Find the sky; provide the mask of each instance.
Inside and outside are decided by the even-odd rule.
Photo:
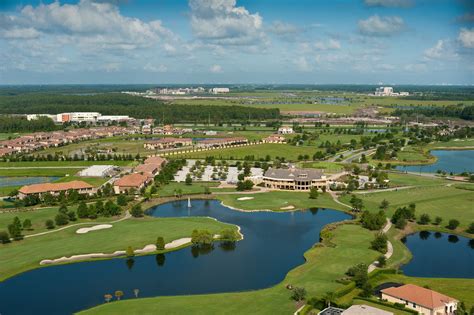
[[[474,84],[474,1],[468,0],[55,0],[0,0],[0,84],[202,84],[207,83],[240,84]]]

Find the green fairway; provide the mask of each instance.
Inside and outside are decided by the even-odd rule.
[[[426,186],[400,190],[365,194],[357,194],[357,196],[363,200],[366,209],[370,211],[378,211],[381,201],[385,199],[391,204],[387,213],[390,217],[397,207],[408,205],[410,203],[416,203],[416,213],[417,217],[424,213],[429,214],[432,220],[437,216],[442,217],[444,226],[451,219],[456,219],[461,222],[460,226],[465,227],[474,221],[474,191],[466,190],[444,185],[445,186]],[[348,204],[351,196],[343,196],[340,200]]]
[[[180,189],[183,195],[192,194],[205,194],[205,187],[215,187],[219,185],[219,182],[193,182],[192,185],[187,185],[183,182],[177,183],[179,182],[170,182],[169,184],[162,186],[158,188],[158,193],[157,193],[159,197],[167,197],[175,195],[175,191]]]
[[[343,287],[337,280],[343,277],[348,268],[360,262],[370,263],[380,254],[370,249],[370,242],[373,238],[373,233],[357,225],[347,224],[338,227],[334,232],[334,236],[331,242],[338,245],[334,247],[313,247],[305,253],[306,263],[290,271],[282,282],[271,288],[256,291],[203,295],[177,296],[140,299],[131,299],[102,305],[80,313],[83,314],[254,314],[258,309],[258,314],[271,315],[292,313],[296,310],[294,302],[290,298],[292,292],[284,287],[288,284],[306,288],[309,297],[318,296],[323,296],[326,292],[335,290]]]
[[[394,173],[389,173],[390,187],[409,186],[433,186],[447,184],[451,182],[440,177],[439,178],[433,177],[423,176],[414,174]]]
[[[337,204],[328,193],[322,194],[319,195],[318,199],[309,199],[309,192],[283,191],[270,191],[272,192],[250,194],[240,195],[236,194],[222,195],[218,195],[217,198],[222,201],[225,205],[244,210],[270,210],[281,211],[290,206],[295,207],[292,209],[301,209],[305,210],[311,208],[321,208],[342,209],[341,205]],[[243,197],[249,197],[254,199],[248,200],[237,200]],[[285,210],[293,210],[288,208]]]
[[[344,168],[341,164],[330,162],[320,161],[322,162],[306,162],[300,163],[302,168],[309,168],[322,169],[330,173],[336,173],[344,170]]]
[[[108,165],[125,166],[130,165],[133,161],[123,161],[119,160],[113,161],[89,161],[82,160],[78,161],[34,161],[28,162],[30,161],[24,162],[0,162],[0,168],[13,167],[31,167],[29,168],[44,167],[86,167],[94,165]]]
[[[81,227],[75,227],[49,234],[30,238],[1,246],[0,265],[0,281],[27,270],[40,267],[39,262],[44,259],[51,259],[78,254],[84,254],[101,252],[110,253],[119,250],[125,250],[129,245],[136,249],[141,248],[148,244],[155,244],[157,237],[162,236],[166,242],[185,237],[189,237],[194,229],[206,229],[215,234],[220,233],[223,229],[235,226],[219,222],[209,218],[158,218],[146,217],[139,219],[130,219],[114,223],[113,228],[90,232],[86,234],[76,234],[76,230]]]

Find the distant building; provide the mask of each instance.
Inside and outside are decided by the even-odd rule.
[[[388,87],[380,87],[376,88],[376,90],[374,94],[374,96],[409,96],[409,93],[407,92],[394,92],[393,87]]]
[[[18,198],[23,199],[27,197],[32,195],[36,195],[40,197],[47,193],[54,195],[59,195],[60,192],[64,192],[66,193],[71,190],[76,191],[80,194],[86,194],[91,195],[96,192],[96,189],[91,185],[83,181],[70,181],[72,182],[56,183],[45,183],[29,185],[24,186],[19,189]]]
[[[150,180],[149,176],[137,173],[133,173],[133,174],[126,175],[121,178],[117,180],[113,183],[114,192],[117,194],[126,193],[133,189],[137,191],[137,192],[144,187],[145,187]]]
[[[392,287],[381,290],[381,297],[382,299],[392,303],[401,303],[407,308],[414,310],[423,315],[451,315],[456,313],[458,300],[432,290],[411,284],[407,284],[397,287]]]
[[[278,134],[293,134],[294,132],[293,128],[288,126],[283,126],[278,129]]]
[[[97,122],[115,122],[113,121],[120,122],[124,122],[131,120],[132,118],[126,115],[102,115],[97,118]]]
[[[101,114],[97,112],[73,112],[69,113],[65,113],[57,114],[57,118],[56,120],[61,123],[72,122],[80,123],[81,122],[85,122],[92,123],[96,122],[98,118],[102,115]]]
[[[79,172],[79,176],[86,177],[105,177],[110,176],[114,173],[115,169],[115,166],[111,165],[93,165]]]
[[[56,122],[57,120],[57,115],[43,114],[27,114],[26,117],[28,121],[35,120],[36,120],[42,117],[46,117],[51,119]]]
[[[288,169],[280,169],[270,168],[263,174],[263,182],[265,187],[272,189],[309,191],[312,188],[316,188],[320,189],[327,186],[327,179],[322,171],[314,169],[300,169],[292,167]]]
[[[160,149],[165,149],[181,147],[186,146],[191,146],[192,144],[192,139],[190,138],[180,138],[164,137],[166,138],[162,138],[155,140],[148,141],[144,143],[144,148],[153,150]]]
[[[263,142],[268,143],[284,143],[286,142],[286,138],[283,136],[276,134],[275,135],[271,135],[263,139]]]
[[[229,93],[230,91],[230,89],[228,88],[218,87],[214,87],[216,88],[211,88],[209,91],[209,93],[214,94]]]
[[[229,138],[224,138],[206,139],[202,140],[197,143],[198,148],[213,148],[231,146],[229,145],[247,144],[249,140],[243,137],[231,137]]]

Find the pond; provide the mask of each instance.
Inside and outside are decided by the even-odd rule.
[[[55,181],[59,179],[59,177],[6,177],[0,176],[0,187],[19,186],[35,184]]]
[[[452,172],[455,173],[470,172],[474,172],[474,150],[434,150],[430,153],[438,158],[434,164],[424,165],[398,166],[397,165],[397,169],[402,171],[417,172],[423,172],[434,173],[440,170],[446,171],[448,173]]]
[[[191,209],[187,207],[187,200],[163,204],[150,210],[149,214],[156,217],[210,216],[220,221],[239,225],[244,236],[244,240],[237,242],[233,246],[217,243],[210,250],[196,250],[191,247],[165,254],[136,257],[132,259],[115,259],[54,266],[29,271],[0,283],[0,295],[2,299],[0,306],[0,314],[63,314],[70,313],[104,303],[104,294],[122,290],[125,294],[124,298],[133,298],[133,289],[139,289],[139,297],[227,292],[266,288],[282,281],[288,271],[305,262],[303,253],[319,240],[320,230],[327,224],[352,218],[347,214],[336,210],[322,209],[288,212],[243,212],[230,209],[213,200],[193,200]]]
[[[413,255],[412,261],[402,267],[403,272],[408,276],[423,277],[455,278],[474,278],[474,240],[465,237],[436,232],[423,231],[408,236],[402,240]]]

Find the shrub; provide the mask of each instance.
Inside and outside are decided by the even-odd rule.
[[[466,230],[467,233],[474,234],[474,222],[472,222]]]
[[[226,241],[234,242],[238,240],[240,238],[239,235],[236,230],[230,229],[223,229],[220,234],[220,238]]]
[[[307,293],[305,289],[306,288],[299,287],[295,287],[293,290],[292,299],[296,301],[299,301],[304,300],[305,297]]]
[[[77,220],[76,213],[72,210],[70,210],[67,214],[68,217],[70,221],[75,221]]]
[[[385,234],[379,233],[379,234],[375,236],[375,238],[371,243],[371,248],[378,251],[382,253],[386,253],[387,251],[387,237]]]
[[[131,257],[135,256],[135,254],[133,248],[130,246],[128,246],[126,250],[126,255],[127,257]]]
[[[49,219],[45,221],[45,227],[48,229],[53,229],[55,228],[55,224],[54,224],[53,220]]]
[[[448,225],[446,227],[449,229],[454,230],[458,227],[460,223],[459,221],[455,219],[451,219],[450,221],[449,219]]]
[[[140,204],[137,204],[133,206],[131,210],[131,215],[134,217],[143,217],[144,213]]]
[[[379,230],[385,225],[386,219],[385,214],[382,210],[377,213],[372,213],[368,211],[364,211],[361,217],[361,222],[363,227],[368,229],[371,230]]]
[[[386,257],[384,255],[380,255],[382,256],[379,256],[378,261],[378,266],[380,267],[384,267],[386,264]]]
[[[157,250],[164,250],[165,248],[165,242],[163,237],[158,237],[156,243]]]
[[[406,227],[407,223],[407,220],[404,218],[399,218],[395,224],[395,226],[397,229],[401,229],[402,230]]]
[[[56,225],[60,226],[65,225],[67,225],[69,222],[69,218],[67,214],[61,212],[56,215],[55,220]]]
[[[6,244],[10,242],[10,238],[8,233],[5,231],[0,231],[0,241],[2,244]]]
[[[117,196],[117,204],[120,206],[126,206],[128,202],[126,196],[122,194],[121,194]]]
[[[309,198],[312,199],[317,199],[319,195],[318,189],[314,187],[310,189]]]
[[[431,220],[428,214],[422,214],[419,219],[418,223],[422,225],[424,225],[429,224]]]
[[[30,219],[25,219],[23,222],[23,229],[28,230],[30,230],[32,226],[32,223]]]
[[[441,224],[442,220],[442,218],[438,216],[436,217],[435,218],[433,223],[436,225],[437,225]]]

